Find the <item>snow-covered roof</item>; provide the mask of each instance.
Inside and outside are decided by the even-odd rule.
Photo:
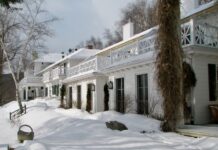
[[[39,74],[40,74],[48,70],[49,69],[54,67],[61,63],[65,62],[66,60],[70,59],[74,60],[73,59],[77,60],[80,59],[84,59],[89,58],[89,57],[94,55],[101,50],[96,49],[92,49],[82,48],[72,53],[65,57],[60,59],[53,64],[50,65],[38,73]]]
[[[46,54],[35,60],[34,62],[44,62],[53,63],[61,59],[62,58],[62,54],[58,53],[50,53]]]

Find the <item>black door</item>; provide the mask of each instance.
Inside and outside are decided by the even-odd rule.
[[[72,107],[72,103],[73,97],[72,98],[73,94],[72,96],[73,92],[72,94],[73,90],[72,92],[72,87],[69,87],[69,107],[71,108]]]
[[[149,113],[148,108],[148,78],[147,74],[143,74],[141,75],[137,75],[137,110],[138,114],[147,114]]]
[[[81,109],[81,85],[78,85],[77,88],[77,108],[80,109]]]
[[[87,100],[86,111],[90,112],[92,109],[92,101],[93,103],[92,94],[92,84],[88,84],[87,87]]]
[[[23,99],[26,100],[26,89],[24,89],[23,94]]]
[[[47,98],[48,94],[48,88],[46,86],[45,91],[45,95]]]
[[[123,113],[125,112],[124,103],[124,78],[120,78],[116,79],[116,110],[119,112]]]

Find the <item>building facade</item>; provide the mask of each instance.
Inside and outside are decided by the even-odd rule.
[[[122,41],[106,48],[102,50],[86,49],[80,49],[71,53],[67,56],[41,70],[37,75],[42,77],[39,87],[44,85],[44,97],[60,96],[60,87],[65,86],[66,90],[66,96],[67,104],[74,104],[71,106],[92,112],[97,112],[107,110],[115,110],[122,113],[134,113],[159,116],[163,115],[162,102],[162,98],[156,83],[156,69],[155,64],[157,51],[155,43],[157,36],[158,27],[155,27],[133,36],[133,23],[128,23],[124,28],[124,37]],[[200,124],[204,124],[209,123],[209,111],[208,106],[212,104],[218,104],[218,24],[217,15],[218,17],[218,4],[216,0],[183,0],[181,9],[182,13],[181,24],[181,41],[185,56],[184,60],[191,65],[196,75],[197,80],[197,84],[187,99],[187,104],[190,110],[189,123]]]

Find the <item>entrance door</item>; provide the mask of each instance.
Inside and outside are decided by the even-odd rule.
[[[92,109],[92,103],[93,101],[92,96],[93,98],[92,93],[92,84],[88,84],[87,87],[87,102],[86,109],[89,113]]]
[[[48,94],[48,88],[46,86],[45,91],[45,95],[47,98]]]
[[[73,94],[72,96],[73,92],[72,94],[73,90],[72,92],[72,87],[69,87],[69,107],[71,108],[72,107],[72,103],[73,97],[72,98]]]
[[[23,92],[23,99],[26,100],[26,89],[24,89]]]
[[[148,78],[147,74],[143,74],[141,75],[137,75],[137,110],[138,114],[147,114],[149,113],[148,108]]]
[[[81,85],[78,85],[77,88],[77,108],[80,109],[81,109]]]
[[[116,79],[116,110],[119,112],[123,113],[125,112],[124,103],[124,78],[120,78]]]

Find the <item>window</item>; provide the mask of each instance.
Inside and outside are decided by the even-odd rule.
[[[209,99],[210,101],[214,101],[218,99],[218,65],[214,64],[208,64],[208,76],[209,80],[208,78],[209,82]]]
[[[116,110],[119,112],[123,113],[125,112],[124,103],[124,78],[120,78],[116,79]]]
[[[141,75],[137,75],[137,113],[140,114],[147,114],[149,113],[148,108],[148,76],[147,74],[143,74]]]
[[[52,94],[58,96],[59,96],[59,85],[53,85],[52,88]]]

